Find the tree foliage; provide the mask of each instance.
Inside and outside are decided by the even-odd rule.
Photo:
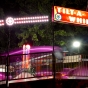
[[[53,23],[51,22],[52,12],[52,6],[56,5],[59,6],[63,6],[68,8],[72,8],[82,10],[86,10],[86,6],[87,2],[84,0],[73,0],[75,1],[69,0],[6,0],[8,1],[4,0],[6,1],[1,2],[0,14],[0,18],[4,18],[8,16],[6,15],[10,15],[14,17],[20,16],[18,17],[29,16],[48,15],[50,21],[47,23],[30,24],[14,26],[10,28],[13,29],[10,32],[10,46],[11,48],[20,47],[25,43],[29,43],[33,45],[33,46],[38,45],[52,45],[53,43],[53,30],[54,32],[54,44],[60,46],[66,46],[68,48],[70,44],[71,47],[71,44],[72,40],[77,39],[84,40],[85,42],[87,35],[88,37],[87,27],[84,27],[70,24],[58,23]],[[0,36],[4,36],[4,37],[0,37],[0,41],[4,41],[0,44],[2,48],[2,50],[7,43],[4,39],[6,33],[8,36],[8,32],[7,32],[2,28],[0,28],[1,35]],[[7,42],[8,41],[8,37],[7,36],[5,39],[7,38]],[[3,4],[4,2],[4,6]],[[12,37],[13,36],[15,37]]]

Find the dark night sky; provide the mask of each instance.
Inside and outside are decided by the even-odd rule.
[[[16,0],[0,0],[0,8],[4,8],[3,9],[5,16],[14,16],[18,15],[19,7],[19,5],[14,1]],[[10,2],[10,3],[9,4],[9,2]]]
[[[14,15],[12,14],[16,15],[20,13],[18,13],[19,9],[19,4],[15,2],[17,1],[13,0],[0,0],[0,7],[3,8],[5,15]],[[84,10],[85,11],[86,10],[87,2],[86,0],[85,1],[81,0],[79,0],[79,4],[75,4],[75,1],[77,0],[72,1],[74,0],[66,0],[66,1],[70,1],[65,3],[67,4],[65,6],[65,7],[70,8],[72,8],[80,10]],[[56,0],[52,0],[50,1],[54,2],[55,5],[60,6],[61,6],[62,2],[64,1],[65,2],[65,0],[61,0],[63,1]]]

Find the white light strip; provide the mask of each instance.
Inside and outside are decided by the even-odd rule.
[[[4,26],[4,23],[1,23],[0,26]]]
[[[31,17],[26,17],[16,18],[8,17],[5,21],[4,23],[4,20],[0,20],[0,26],[6,25],[5,24],[5,23],[9,26],[11,26],[15,24],[19,24],[30,23],[35,23],[44,22],[48,22],[49,20],[48,16],[35,16]]]
[[[0,22],[4,22],[4,20],[0,20]]]
[[[31,20],[27,21],[29,20],[25,21],[20,21],[14,22],[14,24],[18,24],[31,23],[35,23],[44,22],[48,22],[50,20],[46,19],[42,19],[40,20]]]
[[[3,26],[4,24],[4,20],[0,20],[0,26]]]
[[[44,22],[48,22],[49,20],[48,16],[37,16],[33,17],[26,17],[18,18],[14,18],[14,24],[18,24],[31,23],[35,23]]]
[[[0,72],[5,72],[7,71],[3,68],[0,68]]]
[[[36,16],[32,17],[26,17],[18,18],[14,18],[14,21],[21,20],[28,20],[41,19],[48,19],[48,16]]]

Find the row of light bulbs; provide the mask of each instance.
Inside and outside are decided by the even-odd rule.
[[[9,26],[11,26],[15,24],[20,24],[31,23],[35,23],[44,22],[48,22],[49,21],[49,17],[47,16],[34,16],[32,17],[27,17],[15,18],[9,17],[4,21],[5,20],[0,20],[0,26],[4,26],[5,24]]]

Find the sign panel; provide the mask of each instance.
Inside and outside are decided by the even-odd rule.
[[[77,10],[73,9],[67,8],[56,6],[53,7],[52,16],[52,21],[55,22],[61,22],[59,21],[63,22],[77,24],[84,25],[88,25],[88,12],[84,11]]]

